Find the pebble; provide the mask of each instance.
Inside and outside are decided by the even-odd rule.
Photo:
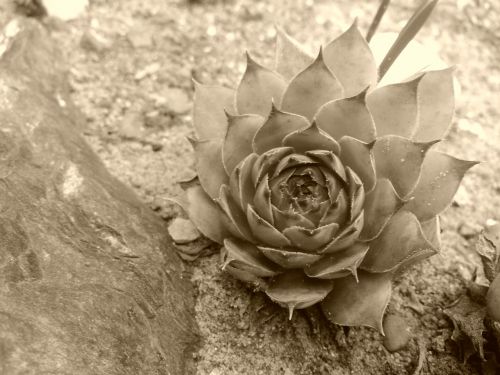
[[[135,27],[130,30],[127,34],[127,38],[131,45],[135,48],[146,48],[154,46],[154,31],[152,27],[148,27],[138,26],[140,27]]]
[[[98,52],[103,52],[110,49],[112,45],[112,41],[101,35],[93,30],[86,30],[82,36],[80,40],[80,46],[87,50]]]
[[[181,115],[186,113],[190,111],[192,105],[190,99],[184,90],[177,88],[171,88],[165,92],[164,97],[164,106],[168,112],[174,115]]]
[[[180,244],[184,244],[192,242],[196,240],[202,236],[190,220],[181,218],[175,218],[169,226],[168,231],[175,243]]]
[[[385,336],[383,342],[384,347],[390,352],[395,352],[400,350],[406,347],[410,338],[410,332],[405,320],[401,316],[393,314],[389,314],[385,317],[383,325]]]
[[[142,113],[135,111],[131,111],[126,113],[122,120],[118,131],[121,136],[125,138],[131,138],[133,139],[142,137],[143,131],[142,127],[143,123]]]
[[[161,66],[159,63],[153,63],[148,65],[142,69],[136,72],[135,76],[134,74],[134,79],[138,81],[139,81],[150,75],[154,74],[154,73],[158,72]]]
[[[481,226],[471,224],[464,222],[460,224],[459,223],[458,231],[459,233],[464,239],[468,240],[472,238],[477,236],[481,231],[482,230]]]

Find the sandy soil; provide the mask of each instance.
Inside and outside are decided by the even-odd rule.
[[[442,0],[430,23],[416,38],[438,49],[446,63],[458,65],[457,77],[461,85],[453,131],[440,148],[458,157],[484,161],[467,175],[454,204],[442,217],[443,250],[441,254],[417,266],[396,282],[389,310],[404,315],[411,329],[412,339],[407,348],[391,355],[382,345],[382,337],[372,329],[358,328],[345,332],[327,323],[315,309],[297,312],[289,322],[284,311],[221,272],[217,252],[187,264],[197,289],[197,319],[204,340],[194,358],[198,375],[253,374],[414,374],[420,354],[425,356],[420,374],[480,374],[480,364],[473,361],[465,366],[458,360],[456,349],[450,340],[452,325],[442,310],[464,292],[464,282],[479,263],[470,246],[479,228],[487,219],[498,217],[497,209],[500,205],[500,129],[499,125],[500,53],[499,13],[488,2]],[[72,22],[48,21],[49,26],[60,44],[68,61],[74,102],[81,108],[86,138],[113,173],[131,186],[159,215],[168,220],[180,212],[165,199],[181,192],[175,182],[193,175],[193,155],[185,137],[191,134],[189,105],[192,94],[191,75],[205,83],[236,85],[244,67],[244,50],[248,48],[263,65],[272,66],[274,23],[281,25],[299,40],[314,47],[331,39],[358,17],[360,28],[366,31],[378,1],[319,0],[257,1],[253,0],[217,1],[93,0],[87,13]],[[394,1],[382,24],[380,31],[399,31],[415,6],[415,0]]]

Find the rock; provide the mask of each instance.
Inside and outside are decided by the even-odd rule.
[[[497,322],[500,322],[500,275],[497,275],[491,284],[486,295],[486,299],[487,313],[490,318]]]
[[[163,101],[157,103],[157,105],[163,105],[168,112],[174,115],[181,115],[186,113],[191,110],[192,104],[190,99],[184,90],[177,88],[171,88],[164,93],[164,97]]]
[[[105,51],[110,49],[112,45],[112,41],[101,35],[95,31],[90,29],[84,32],[80,40],[81,47],[87,50],[101,53]]]
[[[468,240],[475,237],[481,232],[482,228],[481,226],[468,223],[464,222],[459,225],[458,230],[459,234],[465,239]]]
[[[127,38],[131,45],[135,48],[143,48],[152,47],[154,44],[154,29],[150,26],[138,26],[131,29],[127,34]]]
[[[391,352],[395,352],[405,348],[409,341],[410,337],[410,332],[405,320],[401,316],[393,314],[387,314],[384,320],[383,327],[385,335],[383,342],[384,347]]]
[[[0,102],[0,192],[0,373],[5,374],[134,374],[167,374],[178,375],[195,373],[190,358],[197,341],[197,329],[194,314],[192,290],[189,279],[182,277],[182,265],[169,238],[164,222],[139,200],[131,190],[111,175],[80,134],[66,80],[65,63],[45,28],[32,19],[21,19],[15,36],[5,39],[5,50],[0,59],[0,88],[3,96]],[[63,107],[58,103],[62,100],[67,104]]]
[[[144,68],[136,72],[135,76],[134,74],[134,79],[138,81],[139,81],[150,75],[151,75],[159,71],[160,67],[161,67],[159,63],[153,63],[148,65]]]
[[[192,242],[200,238],[201,234],[196,228],[190,220],[181,218],[175,218],[169,226],[168,231],[175,243],[180,244],[184,244]]]
[[[129,139],[139,139],[143,134],[143,117],[140,112],[131,110],[125,114],[121,122],[119,129],[119,134],[123,137]]]
[[[72,20],[82,15],[86,10],[88,6],[88,0],[70,0],[72,1],[64,0],[41,0],[47,12],[50,16],[56,17],[64,21]]]

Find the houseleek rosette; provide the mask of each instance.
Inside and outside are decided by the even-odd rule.
[[[354,23],[348,30],[321,49],[315,58],[307,54],[297,42],[279,29],[277,39],[276,70],[270,70],[257,63],[247,54],[246,70],[236,90],[196,83],[194,123],[197,138],[192,140],[196,156],[197,178],[185,185],[186,196],[184,206],[190,218],[204,235],[222,245],[223,269],[238,279],[255,285],[274,301],[290,310],[305,308],[319,302],[326,315],[332,322],[343,325],[364,325],[381,329],[381,321],[390,297],[392,277],[414,263],[435,254],[440,248],[438,215],[449,205],[465,172],[474,164],[430,149],[448,130],[454,108],[452,68],[415,74],[402,83],[377,87],[377,68],[370,48]]]

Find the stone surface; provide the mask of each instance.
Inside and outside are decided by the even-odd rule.
[[[385,336],[383,342],[386,349],[391,352],[395,352],[400,350],[406,347],[408,343],[411,336],[409,330],[408,326],[404,318],[398,315],[393,314],[389,314],[385,317],[383,325]]]
[[[79,114],[69,99],[64,65],[57,49],[46,31],[36,21],[20,20],[11,22],[8,35],[0,36],[0,371],[1,375],[34,374],[192,374],[191,351],[196,344],[197,329],[193,314],[190,283],[183,275],[183,266],[174,252],[164,223],[123,184],[109,174],[102,163],[80,135],[81,125]]]
[[[192,242],[198,239],[201,235],[194,225],[190,220],[181,218],[175,218],[171,223],[168,228],[169,233],[175,243],[180,244],[184,244]]]

